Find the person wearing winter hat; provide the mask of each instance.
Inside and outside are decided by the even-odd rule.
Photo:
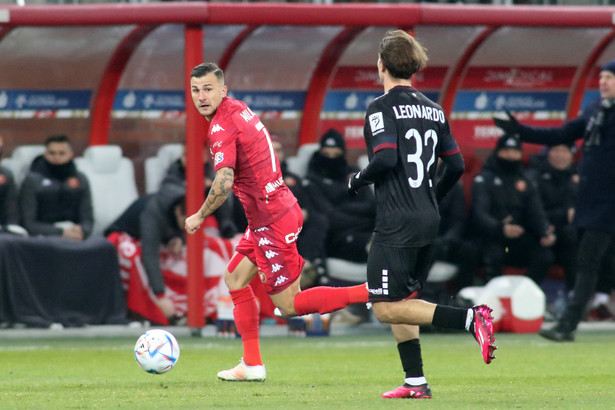
[[[502,266],[509,265],[527,267],[527,276],[540,285],[553,261],[553,256],[549,249],[556,240],[546,217],[537,191],[525,174],[522,165],[522,144],[515,135],[505,134],[496,143],[494,153],[486,159],[481,172],[475,176],[472,185],[472,227],[483,252],[483,261],[486,280],[501,275]]]
[[[561,341],[574,341],[574,332],[582,318],[587,304],[595,289],[601,264],[608,256],[608,250],[615,240],[615,190],[609,188],[615,186],[615,167],[606,165],[611,164],[615,156],[615,59],[602,64],[599,74],[599,87],[600,97],[587,105],[579,116],[566,122],[561,127],[533,127],[520,124],[511,113],[507,112],[507,118],[494,118],[494,124],[506,132],[518,134],[523,142],[549,145],[549,146],[583,140],[581,157],[578,168],[579,176],[578,196],[575,205],[574,223],[580,230],[574,296],[568,301],[563,315],[552,328],[544,328],[538,333],[549,340]]]

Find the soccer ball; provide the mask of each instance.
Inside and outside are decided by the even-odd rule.
[[[178,360],[180,353],[178,342],[172,334],[162,329],[154,329],[148,331],[139,337],[134,350],[135,358],[140,367],[148,373],[159,374],[165,373],[169,371],[174,367]]]

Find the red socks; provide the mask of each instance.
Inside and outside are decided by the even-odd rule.
[[[238,332],[241,336],[243,344],[243,357],[244,363],[251,366],[263,364],[260,353],[259,338],[259,311],[254,294],[251,287],[249,286],[238,290],[229,290],[234,306],[233,313],[236,327]]]
[[[321,314],[328,313],[344,308],[350,304],[361,303],[367,303],[369,295],[366,283],[348,287],[327,287],[321,286],[308,289],[299,293],[295,296],[294,303],[295,312],[299,316],[317,312]]]

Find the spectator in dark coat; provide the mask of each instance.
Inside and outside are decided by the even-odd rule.
[[[165,246],[171,254],[182,255],[185,239],[184,228],[185,212],[185,188],[177,184],[171,183],[162,183],[157,193],[142,196],[132,203],[104,232],[106,237],[115,232],[123,232],[140,241],[142,262],[150,284],[152,291],[158,298],[158,304],[166,318],[173,318],[175,314],[175,309],[172,301],[165,294],[165,284],[160,265],[160,252],[161,246]]]
[[[64,135],[49,136],[45,141],[45,153],[34,160],[21,188],[19,201],[22,214],[22,225],[30,235],[61,236],[72,240],[81,241],[88,237],[91,233],[93,228],[93,213],[89,183],[87,177],[82,173],[78,171],[73,160],[74,155],[70,140]]]
[[[584,109],[580,116],[565,123],[560,127],[539,128],[521,125],[509,112],[507,119],[494,118],[495,124],[506,132],[518,134],[523,141],[551,145],[566,143],[570,144],[579,139],[583,139],[582,154],[579,164],[579,189],[575,209],[574,223],[580,229],[576,276],[573,296],[568,302],[564,313],[553,328],[541,329],[540,333],[543,337],[557,341],[573,341],[575,331],[583,316],[586,306],[596,287],[601,266],[609,255],[608,250],[615,238],[615,188],[615,168],[612,164],[615,157],[615,60],[611,60],[602,66],[599,76],[600,99],[592,102]]]
[[[553,245],[555,238],[550,227],[535,187],[526,176],[522,167],[522,154],[520,141],[514,135],[504,135],[498,140],[494,153],[486,159],[481,172],[474,178],[472,186],[472,223],[483,250],[483,260],[486,279],[490,279],[501,274],[502,265],[528,266],[527,276],[540,285],[553,261],[552,255],[548,247]]]
[[[13,175],[11,171],[5,167],[0,166],[0,232],[4,232],[8,230],[8,225],[15,225],[19,224],[19,215],[17,203],[17,189]],[[3,137],[0,135],[0,157],[2,156],[3,142]]]
[[[350,175],[357,171],[348,165],[345,155],[346,151],[343,136],[335,130],[330,129],[321,138],[319,151],[315,152],[308,165],[307,182],[304,187],[312,199],[316,210],[328,218],[329,228],[326,243],[328,256],[356,262],[367,262],[368,245],[371,241],[375,220],[375,198],[371,189],[360,190],[356,198],[350,198],[347,193],[347,182]]]
[[[528,175],[534,183],[538,191],[549,222],[555,229],[556,243],[552,248],[555,258],[555,262],[563,268],[566,284],[566,290],[571,291],[574,284],[575,267],[577,246],[577,229],[572,223],[574,212],[574,207],[578,186],[578,175],[573,162],[574,156],[571,145],[561,144],[549,148],[546,155],[537,155],[530,158]]]

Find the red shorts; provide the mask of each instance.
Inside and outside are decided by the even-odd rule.
[[[237,246],[236,251],[248,257],[258,268],[260,278],[264,285],[266,292],[270,295],[277,294],[285,289],[298,279],[304,264],[304,260],[298,253],[296,242],[303,225],[303,217],[301,209],[297,203],[286,214],[270,225],[254,230],[248,228]]]

